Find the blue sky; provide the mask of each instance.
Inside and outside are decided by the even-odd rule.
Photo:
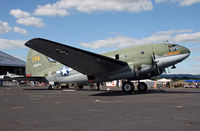
[[[148,43],[156,43],[168,41],[172,43],[176,43],[188,47],[192,52],[191,56],[183,62],[177,65],[177,69],[173,70],[170,70],[170,73],[185,73],[200,74],[200,19],[199,15],[200,9],[200,0],[122,0],[49,0],[41,0],[43,1],[33,0],[29,1],[25,0],[19,0],[15,1],[11,0],[1,0],[0,9],[0,50],[26,61],[26,55],[28,50],[23,44],[28,40],[37,37],[41,37],[80,48],[98,53],[126,47]]]

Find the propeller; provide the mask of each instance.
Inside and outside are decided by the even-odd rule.
[[[160,69],[158,67],[157,63],[158,61],[156,59],[154,51],[153,50],[152,57],[152,62],[153,66],[156,71],[156,73],[160,74]]]
[[[167,76],[167,74],[166,67],[165,69],[164,67],[164,71]]]

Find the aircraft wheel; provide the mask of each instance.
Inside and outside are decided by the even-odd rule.
[[[53,88],[51,84],[48,88],[48,90],[53,90]]]
[[[79,90],[80,89],[83,89],[83,85],[78,85]]]
[[[63,86],[61,86],[61,89],[69,89],[69,86],[67,85]]]
[[[146,92],[148,87],[146,83],[142,82],[138,84],[138,91],[142,92]]]
[[[65,89],[69,89],[69,85],[67,85],[66,84]]]
[[[134,84],[131,82],[127,82],[129,81],[125,82],[122,84],[122,91],[129,94],[133,92],[134,90]]]
[[[100,83],[97,83],[97,90],[100,91]]]

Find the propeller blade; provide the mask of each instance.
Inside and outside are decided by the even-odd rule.
[[[159,61],[156,61],[155,54],[153,50],[152,57],[152,63],[154,68],[159,75],[160,73],[160,69],[158,67],[157,62]]]
[[[167,75],[166,69],[164,69],[165,74]]]
[[[155,59],[155,53],[153,51],[152,57],[154,61]]]

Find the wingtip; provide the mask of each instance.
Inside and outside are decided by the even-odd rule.
[[[25,44],[25,46],[30,47],[33,43],[35,41],[43,39],[41,38],[35,38],[28,40]]]

